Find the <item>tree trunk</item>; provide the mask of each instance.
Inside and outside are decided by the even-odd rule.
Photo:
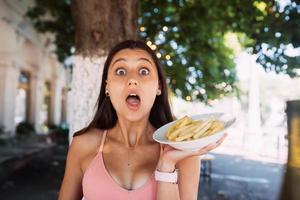
[[[125,1],[119,0],[88,0],[84,1],[80,0],[73,0],[71,8],[75,27],[75,44],[76,54],[73,60],[73,70],[69,104],[70,108],[69,120],[70,126],[69,141],[71,142],[73,133],[85,127],[89,123],[93,116],[95,111],[95,104],[99,93],[104,62],[110,48],[119,42],[128,39],[137,39],[137,0],[129,0]]]

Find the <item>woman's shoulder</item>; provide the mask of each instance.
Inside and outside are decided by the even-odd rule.
[[[99,135],[100,135],[105,131],[97,128],[93,128],[85,129],[87,128],[80,130],[74,133],[73,135],[73,139],[78,138],[82,138],[83,140],[87,140],[91,138],[92,137],[99,137]]]
[[[73,137],[70,148],[73,150],[73,153],[82,158],[85,157],[90,154],[97,152],[100,145],[101,139],[103,137],[101,137],[104,131],[96,128],[92,128],[88,130],[87,129],[84,133],[78,134],[74,133],[75,136]]]

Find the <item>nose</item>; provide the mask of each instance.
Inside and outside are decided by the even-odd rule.
[[[138,85],[138,84],[137,80],[133,79],[130,79],[128,83],[128,85]]]

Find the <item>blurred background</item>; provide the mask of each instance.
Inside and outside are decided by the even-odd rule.
[[[243,1],[236,0],[222,1],[180,0],[152,1],[101,1],[95,0],[83,1],[57,0],[53,1],[29,0],[0,0],[0,186],[1,196],[6,199],[56,199],[63,176],[67,151],[73,133],[86,125],[94,114],[93,108],[100,86],[103,63],[109,49],[119,41],[132,38],[144,40],[156,53],[166,71],[173,114],[177,117],[206,113],[221,112],[233,114],[237,119],[236,123],[228,132],[228,136],[222,146],[202,157],[201,172],[198,199],[252,199],[296,199],[300,195],[292,188],[299,188],[300,150],[300,102],[300,4],[299,0]]]

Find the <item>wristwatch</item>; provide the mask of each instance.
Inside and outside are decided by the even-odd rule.
[[[178,169],[173,170],[175,171],[169,173],[167,172],[161,172],[157,170],[155,170],[155,180],[158,181],[171,183],[176,184],[178,183]]]

